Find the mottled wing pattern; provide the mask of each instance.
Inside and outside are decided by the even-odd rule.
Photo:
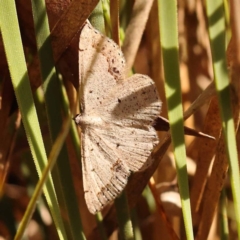
[[[119,47],[111,40],[92,27],[90,23],[87,21],[81,32],[79,44],[79,72],[80,82],[81,96],[84,96],[81,100],[83,110],[87,113],[98,108],[99,104],[107,98],[109,89],[111,89],[115,87],[118,81],[124,79],[125,60],[121,51]]]
[[[158,142],[158,136],[152,125],[154,121],[160,113],[161,105],[155,85],[149,77],[140,74],[136,74],[124,81],[115,88],[110,91],[108,95],[108,101],[102,103],[98,110],[98,115],[100,115],[105,125],[105,128],[96,128],[96,132],[107,142],[119,157],[128,166],[131,171],[136,171],[143,170],[151,164],[151,157],[149,157],[154,147]]]
[[[151,156],[151,152],[158,141],[157,135],[152,125],[153,121],[159,114],[161,106],[155,86],[152,80],[148,77],[143,75],[136,74],[124,81],[124,72],[125,62],[121,51],[117,45],[94,29],[88,22],[81,32],[79,48],[80,84],[82,92],[81,104],[82,112],[77,121],[81,125],[82,135],[81,139],[83,180],[86,203],[91,213],[99,211],[108,203],[121,193],[126,185],[131,171],[137,171],[142,170],[150,165],[152,161]]]
[[[101,210],[104,206],[110,202],[119,195],[127,183],[127,180],[130,174],[129,168],[125,164],[118,156],[111,147],[104,137],[99,136],[98,132],[90,127],[86,128],[82,135],[82,160],[83,180],[85,195],[86,202],[89,209],[91,213],[95,213]]]
[[[155,84],[152,79],[147,76],[139,74],[135,74],[127,79],[122,81],[113,89],[108,93],[108,100],[101,104],[98,109],[98,114],[102,114],[101,113],[104,108],[107,114],[100,116],[107,121],[114,123],[118,123],[123,126],[133,127],[139,129],[144,129],[148,131],[151,127],[153,120],[155,120],[159,114],[161,109],[161,103],[159,99]]]

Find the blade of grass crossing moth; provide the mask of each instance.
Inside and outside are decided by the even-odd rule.
[[[90,21],[93,26],[97,29],[104,34],[105,34],[105,24],[103,16],[104,12],[103,11],[103,5],[106,5],[106,3],[102,3],[102,1],[99,1],[99,3],[97,5],[94,9],[89,18]]]
[[[237,224],[238,234],[239,239],[240,237],[240,195],[238,194],[240,187],[240,181],[238,159],[237,147],[236,142],[234,125],[233,116],[231,109],[230,96],[229,81],[228,77],[226,60],[225,51],[225,38],[226,32],[225,27],[224,8],[224,4],[222,0],[211,1],[207,0],[206,2],[207,10],[208,24],[212,55],[213,63],[214,76],[216,88],[219,101],[224,135],[225,139],[226,148],[228,156],[230,169],[230,178],[233,195],[234,203]]]
[[[81,147],[80,142],[79,135],[77,131],[77,126],[74,121],[72,121],[70,130],[70,134],[73,145],[77,158],[80,168],[81,166]],[[70,107],[70,102],[69,104],[68,96],[66,90],[67,89],[63,86],[63,82],[61,80],[61,88],[63,100],[63,107],[65,115],[68,115]],[[79,96],[77,96],[77,101],[79,101]],[[74,110],[71,111],[74,113]]]
[[[161,45],[163,56],[163,61],[165,81],[165,91],[167,100],[169,123],[170,121],[170,128],[171,132],[177,171],[178,182],[181,198],[182,210],[187,239],[193,239],[193,234],[191,212],[189,194],[188,177],[186,163],[186,152],[184,140],[183,121],[183,111],[182,107],[180,79],[178,57],[178,40],[177,17],[177,1],[172,1],[158,0],[160,33],[161,41]]]
[[[45,150],[40,128],[29,81],[23,48],[20,33],[16,10],[15,1],[4,1],[0,6],[0,23],[5,52],[7,57],[8,64],[13,86],[22,118],[28,141],[33,158],[39,177],[42,177],[42,172],[47,163],[47,156]],[[58,233],[59,239],[66,239],[66,237],[61,219],[55,192],[51,177],[46,183],[46,187],[43,189],[48,205],[53,217]]]
[[[115,42],[119,45],[120,45],[119,32],[119,1],[111,0],[110,3],[110,11],[111,23],[112,37]]]
[[[122,238],[125,239],[134,239],[134,235],[133,230],[131,218],[127,200],[127,196],[125,190],[124,190],[120,196],[116,199],[115,200],[115,207],[116,209],[119,226],[119,230]],[[95,20],[93,23],[93,25],[94,27],[101,31],[102,29],[104,32],[105,27],[104,26],[104,18],[103,14],[101,16],[100,14],[98,15],[97,24]],[[97,12],[104,13],[104,11],[99,8],[103,7],[98,4],[95,10],[93,10]],[[105,12],[106,13],[104,15],[110,16]],[[99,18],[102,16],[102,20]],[[102,26],[99,24],[103,24]],[[91,15],[94,16],[94,14]],[[105,8],[106,10],[106,5]]]
[[[53,53],[50,40],[50,32],[46,9],[45,1],[32,1],[32,5],[37,43],[39,54],[41,69],[44,85],[44,90],[45,94],[47,115],[49,121],[50,135],[53,142],[56,138],[61,128],[62,121],[62,117],[61,115],[63,106],[62,105],[63,101],[61,81],[58,79],[54,64]],[[65,144],[64,144],[59,155],[59,161],[57,161],[56,166],[53,171],[54,182],[56,188],[60,206],[68,216],[68,220],[64,221],[68,237],[72,239],[85,239],[83,232],[81,220],[79,215],[78,204],[72,179],[72,175],[69,163],[70,163]]]

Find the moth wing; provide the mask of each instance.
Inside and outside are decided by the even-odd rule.
[[[147,76],[139,74],[135,74],[126,80],[121,82],[117,87],[111,90],[108,94],[108,99],[100,104],[99,108],[96,108],[97,115],[107,122],[116,124],[122,127],[130,127],[144,129],[148,130],[160,113],[162,103],[159,99],[157,90],[155,85],[152,79]]]
[[[129,168],[124,163],[118,156],[110,146],[111,145],[105,137],[99,136],[97,132],[93,129],[86,127],[82,133],[82,159],[83,181],[85,196],[85,198],[89,211],[94,214],[102,209],[106,205],[113,200],[116,196],[120,194],[126,185],[130,172]]]
[[[114,154],[119,159],[120,159],[127,168],[134,172],[141,171],[145,169],[151,165],[153,160],[151,156],[151,152],[158,142],[158,138],[155,131],[152,126],[148,129],[138,129],[134,127],[128,127],[122,128],[121,126],[113,124],[109,124],[105,129],[102,128],[96,129],[96,133],[100,136],[103,141],[108,143],[108,147]]]
[[[158,136],[152,125],[160,113],[161,105],[154,82],[148,77],[144,75],[136,74],[124,81],[115,89],[109,93],[109,97],[110,101],[104,103],[99,109],[100,110],[99,114],[100,116],[102,111],[102,118],[106,123],[107,129],[96,129],[99,135],[107,139],[106,141],[111,142],[111,147],[118,155],[121,160],[129,167],[131,171],[138,171],[146,168],[152,163],[151,152],[158,141]]]
[[[108,95],[108,91],[116,86],[118,82],[124,79],[125,61],[123,54],[120,49],[118,45],[95,29],[91,25],[88,21],[87,21],[82,30],[80,35],[79,46],[79,70],[80,86],[82,99],[80,99],[83,110],[89,114],[101,105],[101,102],[105,100]]]
[[[79,69],[81,96],[81,102],[82,112],[87,117],[100,117],[102,120],[102,124],[93,126],[89,125],[82,128],[82,160],[83,178],[85,197],[90,212],[94,213],[100,210],[120,193],[126,185],[130,170],[134,171],[141,170],[148,166],[151,162],[151,158],[150,154],[154,146],[158,140],[156,133],[151,125],[160,112],[161,104],[153,81],[147,76],[136,74],[124,81],[125,62],[120,48],[112,41],[98,32],[87,22],[83,28],[80,36],[79,51]]]

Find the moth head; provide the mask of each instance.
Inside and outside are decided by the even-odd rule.
[[[76,124],[79,124],[81,119],[81,114],[77,114],[77,116],[76,114],[74,118],[73,116],[73,120],[74,120]]]

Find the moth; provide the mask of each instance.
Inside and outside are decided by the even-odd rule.
[[[131,172],[142,171],[152,164],[151,152],[158,142],[158,137],[153,125],[154,121],[158,116],[161,109],[161,105],[155,85],[152,79],[144,75],[136,74],[126,79],[125,76],[125,59],[118,45],[92,27],[90,23],[86,22],[80,34],[79,47],[79,67],[80,89],[80,103],[81,113],[74,118],[76,123],[81,127],[81,155],[83,178],[84,193],[87,206],[90,212],[94,214],[117,197],[125,187]]]

